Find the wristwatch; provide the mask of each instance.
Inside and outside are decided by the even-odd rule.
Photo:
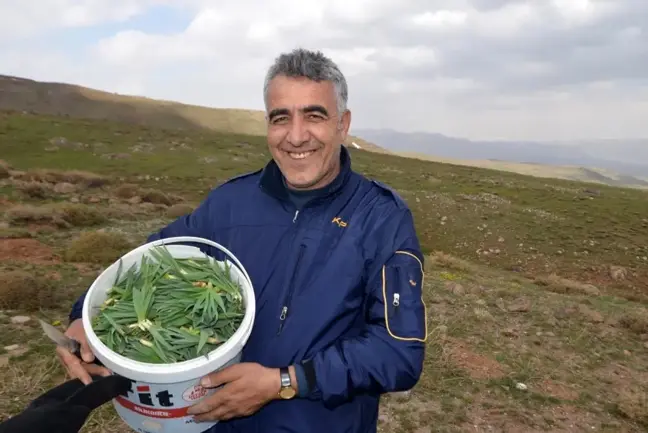
[[[279,393],[279,397],[285,400],[292,399],[296,394],[296,390],[292,386],[290,375],[287,367],[280,368],[281,387]]]

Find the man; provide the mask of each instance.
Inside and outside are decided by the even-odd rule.
[[[368,180],[351,169],[350,154],[343,145],[352,119],[347,104],[347,83],[336,65],[322,54],[300,49],[279,56],[267,74],[264,90],[268,127],[267,138],[272,160],[261,170],[237,177],[214,189],[197,209],[150,236],[149,240],[185,235],[209,238],[227,247],[243,264],[251,277],[257,301],[256,323],[242,354],[242,362],[205,377],[205,387],[225,386],[191,409],[196,421],[221,420],[210,432],[337,432],[376,432],[380,394],[413,388],[421,375],[427,331],[425,306],[422,300],[423,261],[410,210],[398,195],[381,184]],[[72,376],[88,382],[87,372],[107,375],[106,371],[85,363],[61,349],[59,354]],[[85,343],[80,317],[82,297],[73,308],[68,335]],[[94,359],[85,345],[81,355],[86,362]]]

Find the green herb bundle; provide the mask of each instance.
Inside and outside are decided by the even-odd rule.
[[[108,297],[93,320],[93,330],[102,342],[113,351],[133,360],[151,363],[175,363],[203,356],[228,340],[239,327],[244,316],[244,306],[240,286],[231,277],[229,264],[223,267],[208,257],[202,258],[181,259],[173,258],[165,247],[156,247],[150,251],[151,258],[143,256],[138,270],[135,265],[121,275],[121,263],[116,283],[108,292]]]

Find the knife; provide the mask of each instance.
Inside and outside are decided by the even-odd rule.
[[[38,319],[44,332],[52,341],[58,345],[66,349],[76,356],[81,359],[81,355],[80,351],[81,347],[79,342],[64,335],[60,330],[46,322],[41,319]],[[93,363],[103,367],[103,364],[95,357]]]

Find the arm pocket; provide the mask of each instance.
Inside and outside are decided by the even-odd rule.
[[[427,337],[427,313],[425,304],[422,298],[422,291],[424,276],[422,263],[418,257],[412,253],[405,251],[397,251],[394,256],[382,267],[382,291],[384,307],[385,324],[388,334],[397,340],[426,342]]]

